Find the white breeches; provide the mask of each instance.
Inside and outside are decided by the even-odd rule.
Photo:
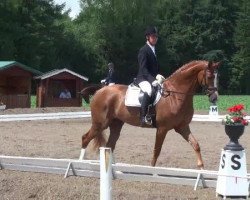
[[[147,81],[141,81],[143,82],[139,83],[139,87],[140,87],[142,91],[146,93],[150,96],[152,95],[152,89],[151,84]]]

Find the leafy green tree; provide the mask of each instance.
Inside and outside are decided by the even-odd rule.
[[[236,13],[239,5],[234,1],[204,0],[200,1],[194,0],[184,1],[162,0],[160,6],[159,6],[161,21],[162,34],[165,39],[165,51],[168,57],[167,64],[172,65],[172,71],[181,65],[191,60],[202,59],[221,58],[223,65],[219,70],[221,74],[220,78],[222,90],[227,90],[229,77],[228,71],[228,67],[230,67],[230,60],[234,52],[235,48],[233,40],[233,33],[236,22]],[[218,56],[214,54],[218,52]]]
[[[53,0],[42,0],[44,1],[36,0],[14,0],[6,1],[5,0],[0,2],[0,8],[2,12],[0,12],[0,24],[2,28],[0,40],[0,58],[4,60],[16,60],[36,68],[41,71],[46,72],[55,68],[62,68],[64,67],[71,68],[79,72],[85,72],[81,69],[82,63],[86,63],[86,61],[84,53],[85,49],[76,36],[74,31],[75,27],[68,15],[70,11],[63,12],[64,4],[60,5],[56,5]]]
[[[82,11],[77,19],[81,33],[84,37],[82,39],[90,53],[95,55],[96,59],[96,72],[98,75],[97,79],[101,77],[106,70],[107,63],[111,61],[115,64],[116,71],[118,72],[120,78],[120,82],[127,83],[131,82],[137,71],[137,53],[140,47],[145,41],[144,30],[147,25],[153,24],[156,18],[154,10],[154,2],[147,0],[130,0],[126,1],[120,0],[115,1],[111,0],[107,1],[99,0],[92,1],[82,0]]]
[[[235,92],[245,94],[250,94],[250,86],[249,82],[250,72],[250,2],[246,0],[243,0],[239,14],[239,17],[237,21],[237,25],[235,31],[234,40],[235,38],[235,44],[237,48],[237,52],[234,54],[233,58],[233,62],[231,72],[233,78],[231,80],[230,84],[230,88]]]
[[[164,66],[163,69],[167,74],[169,74],[176,70],[179,67],[190,60],[194,60],[198,58],[198,56],[196,52],[197,44],[196,38],[198,38],[199,30],[194,26],[198,16],[197,9],[199,5],[197,0],[185,1],[164,0],[160,0],[158,3],[159,23],[160,34],[160,38],[159,42],[160,46],[159,52],[161,52],[159,60],[163,60],[160,66]]]
[[[0,2],[0,25],[1,29],[0,34],[0,59],[3,60],[8,60],[12,59],[14,54],[15,54],[16,48],[14,42],[20,32],[19,29],[20,27],[16,21],[17,17],[17,0],[3,0],[1,1]]]
[[[20,27],[20,33],[15,41],[16,51],[15,59],[21,62],[27,63],[32,66],[37,66],[42,71],[47,71],[52,63],[54,62],[56,57],[55,46],[58,35],[62,32],[63,28],[60,23],[56,23],[56,20],[62,18],[61,12],[64,6],[56,6],[53,4],[53,0],[40,1],[38,0],[29,1],[25,0],[21,0],[18,6],[18,17],[17,21]]]

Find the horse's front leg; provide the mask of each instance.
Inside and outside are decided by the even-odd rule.
[[[198,168],[202,169],[204,168],[204,164],[202,158],[199,144],[195,138],[192,134],[190,130],[190,127],[188,126],[178,129],[175,129],[175,131],[182,135],[182,136],[186,141],[190,143],[194,150],[196,154],[197,158],[197,164]]]
[[[157,128],[155,143],[154,149],[153,156],[151,163],[151,166],[155,166],[156,164],[156,162],[160,154],[162,147],[162,145],[166,136],[167,132],[165,129]]]

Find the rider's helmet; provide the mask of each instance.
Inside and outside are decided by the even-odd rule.
[[[146,28],[148,29],[145,30],[145,36],[154,35],[152,34],[157,35],[158,35],[158,32],[156,27],[154,26],[150,26]]]
[[[108,68],[110,69],[114,69],[114,65],[111,61],[109,64],[108,62]]]

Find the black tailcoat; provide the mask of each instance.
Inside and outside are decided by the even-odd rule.
[[[145,44],[139,51],[138,55],[138,59],[139,69],[136,80],[137,84],[138,84],[143,81],[148,81],[151,83],[154,81],[156,76],[159,72],[159,67],[156,56],[148,44]]]

